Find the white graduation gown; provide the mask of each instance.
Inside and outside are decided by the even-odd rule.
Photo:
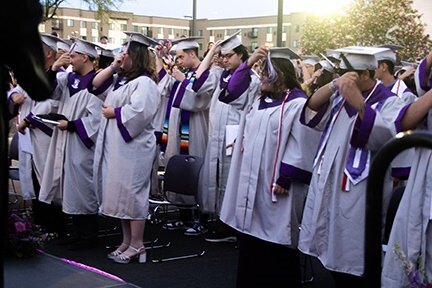
[[[392,228],[384,261],[382,273],[382,288],[396,288],[409,287],[409,282],[405,272],[402,268],[402,262],[396,256],[393,250],[397,244],[400,248],[400,252],[404,253],[409,261],[418,269],[416,265],[421,255],[420,265],[425,269],[426,274],[431,282],[432,276],[432,179],[430,176],[432,172],[432,149],[416,148],[412,163],[412,166],[405,190],[397,211]],[[432,85],[432,74],[426,75],[425,65],[427,61],[423,60],[420,64],[415,75],[419,90],[421,95],[431,87],[424,87],[419,80],[421,78],[428,79],[428,85]],[[420,128],[432,131],[432,112],[429,111],[428,116]]]
[[[346,103],[342,106],[342,98],[337,91],[332,95],[327,106],[322,108],[311,120],[307,115],[311,110],[305,106],[302,116],[302,122],[323,132],[322,139],[329,135],[325,147],[321,139],[320,148],[324,147],[323,153],[316,160],[304,210],[301,227],[299,243],[299,249],[304,253],[318,257],[325,268],[334,271],[362,276],[364,268],[365,195],[370,160],[375,152],[398,132],[397,124],[398,114],[404,103],[398,97],[390,92],[382,83],[378,83],[370,98],[364,93],[364,97],[368,99],[363,120],[358,117],[356,110]],[[392,189],[392,180],[388,171],[384,183],[384,212],[386,210]],[[333,129],[329,129],[328,123],[334,122]],[[383,223],[386,218],[383,214]],[[353,157],[352,151],[356,152]]]
[[[156,115],[160,100],[156,83],[150,78],[146,76],[141,76],[128,82],[119,81],[118,75],[114,75],[114,86],[110,87],[104,105],[115,107],[116,117],[111,119],[102,118],[96,146],[94,169],[94,180],[100,204],[100,212],[105,215],[121,219],[145,220],[148,214],[152,167],[156,146],[155,128],[156,124]]]
[[[249,76],[248,85],[239,91],[228,91],[227,87],[232,75],[229,71],[218,68],[212,68],[217,77],[218,84],[213,94],[210,106],[209,115],[209,137],[203,166],[201,171],[199,197],[200,208],[204,211],[215,214],[219,216],[228,176],[232,156],[227,154],[227,150],[226,135],[227,125],[239,125],[241,113],[248,103],[251,103],[258,95],[260,86],[260,82],[255,74],[251,75],[246,63],[237,68],[243,71]],[[223,103],[220,98],[225,98]],[[232,97],[233,93],[237,95]]]
[[[87,90],[95,72],[91,72],[86,75],[80,76],[73,72],[59,72],[57,76],[57,85],[51,98],[59,100],[58,113],[64,115],[70,121],[74,121],[77,131],[72,132],[55,129],[52,136],[42,180],[39,200],[48,203],[55,202],[61,204],[64,212],[68,214],[95,214],[98,210],[98,205],[93,183],[93,169],[94,147],[101,117],[101,110],[103,102]]]
[[[269,242],[296,247],[298,238],[300,218],[303,210],[303,205],[311,175],[313,158],[319,139],[319,133],[307,127],[302,126],[298,119],[307,96],[298,89],[294,89],[286,101],[271,101],[267,98],[258,99],[251,105],[243,111],[235,145],[224,198],[221,210],[220,219],[228,225],[241,232]],[[277,195],[277,202],[272,201],[272,183],[277,183],[289,189],[288,195]],[[281,118],[281,109],[283,113]]]

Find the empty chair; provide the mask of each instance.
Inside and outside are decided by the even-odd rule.
[[[150,203],[157,205],[153,212],[153,217],[160,217],[161,216],[160,208],[166,208],[171,205],[173,205],[181,209],[198,209],[198,204],[197,199],[199,176],[203,162],[203,158],[197,156],[185,155],[175,155],[170,158],[167,164],[163,178],[163,192],[165,196],[170,195],[163,200],[154,200],[150,199]],[[162,262],[188,258],[197,257],[204,255],[205,251],[198,251],[200,252],[186,255],[170,257],[162,259],[153,259],[152,262]],[[189,196],[186,205],[184,201],[176,201],[184,196]],[[162,209],[162,211],[167,211],[167,209]],[[167,200],[168,197],[171,200]]]

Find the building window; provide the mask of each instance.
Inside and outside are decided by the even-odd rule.
[[[91,41],[95,43],[98,42],[98,38],[93,36],[91,39],[93,39]]]
[[[257,47],[258,49],[258,42],[257,41],[253,41],[252,43],[251,41],[251,49],[252,53]]]
[[[273,33],[273,29],[272,28],[274,27],[267,27],[267,34],[272,34]]]
[[[80,21],[80,28],[87,28],[87,22],[85,21]]]
[[[115,26],[114,23],[109,23],[109,28],[107,28],[111,31],[114,31],[115,30]]]
[[[174,28],[169,28],[168,31],[169,36],[170,35],[174,35]]]
[[[224,36],[229,36],[229,29],[225,29],[224,32]]]
[[[203,35],[203,30],[198,30],[198,35],[196,35],[202,37]]]
[[[293,40],[293,48],[298,48],[298,40]]]
[[[295,32],[300,32],[300,25],[295,25]]]
[[[139,27],[136,25],[132,25],[132,31],[135,32],[139,32]]]
[[[201,51],[203,48],[203,44],[202,43],[198,43],[199,45],[199,50]]]
[[[209,30],[209,36],[214,36],[214,30]]]
[[[127,31],[128,30],[127,25],[128,24],[121,24],[121,28],[120,26],[121,30],[122,31]]]
[[[91,22],[91,28],[94,29],[98,29],[98,23],[96,22]]]
[[[148,27],[144,27],[146,26],[142,27],[141,28],[141,33],[147,36],[148,36]]]
[[[67,19],[67,26],[69,27],[73,27],[74,25],[74,20],[70,19]]]
[[[81,35],[80,38],[84,40],[87,40],[87,36],[85,36]]]
[[[186,36],[188,36],[188,32],[189,34],[188,30],[184,29],[183,31],[183,35]]]
[[[109,43],[111,44],[114,43],[115,40],[113,39],[115,38],[109,37],[108,42]],[[126,42],[125,41],[124,42],[122,38],[121,44],[122,43]]]

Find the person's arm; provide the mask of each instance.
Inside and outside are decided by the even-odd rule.
[[[401,124],[402,131],[410,130],[415,129],[418,125],[426,116],[429,111],[432,107],[432,89],[420,97],[408,107],[402,119]]]
[[[220,40],[216,42],[208,52],[205,57],[202,61],[196,72],[196,79],[199,79],[202,74],[207,70],[211,68],[213,57],[215,54],[219,53],[220,49],[220,44],[222,41]]]
[[[101,86],[117,72],[122,64],[124,57],[124,53],[120,53],[109,66],[97,73],[92,82],[93,90],[95,90]]]

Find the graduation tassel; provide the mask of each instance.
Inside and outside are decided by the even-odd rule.
[[[290,90],[288,90],[285,97],[284,96],[283,102],[281,106],[281,110],[280,114],[279,125],[277,143],[276,154],[275,159],[272,176],[271,181],[271,185],[270,189],[272,201],[274,203],[278,202],[277,201],[277,197],[275,193],[276,184],[275,180],[276,170],[278,166],[278,162],[280,146],[281,142],[282,131],[284,110],[285,103],[290,93]]]
[[[341,191],[344,192],[348,192],[350,189],[350,185],[348,177],[346,173],[344,171],[343,174],[341,187]]]

